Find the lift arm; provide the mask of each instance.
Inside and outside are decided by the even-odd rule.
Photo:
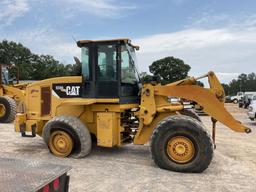
[[[164,96],[172,96],[181,98],[196,102],[205,109],[203,110],[214,119],[222,123],[231,129],[237,132],[243,132],[250,133],[251,129],[242,125],[240,121],[235,120],[231,114],[225,109],[224,104],[224,98],[225,96],[223,88],[216,76],[213,72],[209,72],[209,73],[201,77],[197,78],[191,78],[183,80],[170,84],[163,86],[155,86],[154,91],[155,95]],[[195,84],[198,79],[205,78],[203,77],[208,77],[210,87],[209,89],[200,87]]]

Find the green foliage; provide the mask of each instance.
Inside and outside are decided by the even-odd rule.
[[[18,67],[19,67],[20,71],[20,79],[25,79],[29,77],[32,72],[32,67],[31,65],[33,61],[33,55],[30,50],[22,45],[23,44],[13,42],[9,42],[5,40],[0,43],[0,63],[3,64],[13,64]],[[11,70],[10,72],[14,77],[15,70]]]
[[[185,64],[183,60],[177,58],[171,57],[167,57],[156,61],[152,63],[149,67],[150,72],[160,80],[162,84],[166,84],[179,80],[186,78],[191,67],[189,65]]]
[[[228,84],[223,83],[221,84],[224,90],[226,95],[230,95],[230,89]]]
[[[204,83],[200,81],[197,81],[196,84],[201,87],[204,87]]]
[[[81,75],[81,67],[76,64],[72,65],[73,64],[65,65],[61,64],[59,61],[55,60],[52,56],[48,55],[39,55],[32,53],[29,49],[25,47],[21,44],[10,41],[5,40],[0,43],[0,64],[12,64],[17,67],[10,69],[10,77],[16,77],[17,69],[19,69],[19,74],[20,80],[40,80],[48,78],[55,77],[73,75]]]
[[[237,79],[233,79],[229,84],[222,84],[222,85],[224,88],[226,95],[235,95],[240,91],[244,92],[249,91],[256,91],[256,75],[255,73],[245,74],[243,73],[239,75]]]
[[[82,69],[81,63],[77,63],[73,65],[72,64],[72,68],[71,66],[72,70],[71,75],[80,76],[82,73],[81,69]]]
[[[153,80],[153,76],[146,73],[147,72],[144,72],[140,73],[140,79],[143,85],[144,84],[149,83]]]

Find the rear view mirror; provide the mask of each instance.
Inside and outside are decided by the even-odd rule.
[[[81,61],[78,59],[80,58],[74,57],[74,59],[76,63],[76,64],[81,65]]]

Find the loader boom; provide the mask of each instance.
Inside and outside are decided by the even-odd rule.
[[[159,84],[155,86],[150,84],[144,84],[141,93],[141,101],[139,115],[140,121],[140,125],[137,134],[135,135],[134,144],[145,144],[149,140],[155,126],[166,117],[171,116],[177,114],[181,114],[180,112],[184,110],[184,106],[182,103],[174,104],[169,102],[167,98],[170,96],[185,99],[194,102],[198,105],[202,106],[205,112],[212,117],[213,123],[213,141],[215,137],[215,124],[217,120],[222,123],[234,131],[241,132],[250,133],[251,129],[242,125],[239,121],[235,120],[231,114],[225,109],[224,104],[224,100],[225,94],[222,86],[213,71],[206,74],[197,78],[192,77],[178,81],[165,85],[161,85]],[[209,88],[204,88],[196,85],[196,80],[208,77]]]
[[[155,95],[166,96],[170,96],[178,97],[192,101],[196,102],[198,105],[202,106],[205,112],[213,118],[218,121],[222,123],[231,129],[237,132],[244,132],[248,133],[251,132],[251,129],[244,126],[238,121],[234,119],[232,115],[225,109],[224,104],[224,100],[225,94],[222,86],[219,81],[214,72],[210,72],[205,75],[201,77],[197,78],[189,78],[174,84],[170,84],[166,86],[155,86]],[[196,85],[192,85],[198,80],[207,76],[210,88],[209,89],[200,87]]]

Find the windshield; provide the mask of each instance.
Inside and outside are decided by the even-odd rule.
[[[139,76],[138,72],[136,56],[135,51],[133,47],[127,44],[125,46],[121,46],[121,55],[122,59],[121,66],[121,79],[122,83],[137,84],[139,81]]]

